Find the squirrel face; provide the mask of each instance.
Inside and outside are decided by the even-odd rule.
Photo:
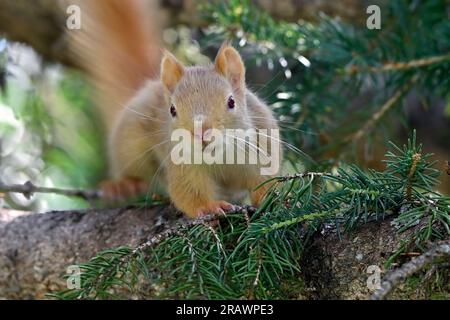
[[[217,129],[221,131],[228,129],[251,129],[251,122],[247,115],[247,109],[245,95],[245,68],[238,52],[230,46],[225,44],[220,50],[213,66],[206,66],[184,67],[171,53],[166,53],[162,61],[161,78],[170,105],[167,111],[172,116],[172,129],[185,129],[191,131],[194,136],[194,122],[201,122],[203,135],[209,129]]]

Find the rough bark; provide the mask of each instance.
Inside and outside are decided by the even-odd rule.
[[[441,269],[441,277],[448,279],[449,273],[448,265],[428,263],[430,267],[426,274],[419,268],[414,272],[410,271],[406,277],[402,269],[416,259],[420,252],[405,252],[398,256],[387,271],[385,267],[387,260],[395,254],[410,236],[415,232],[415,227],[400,234],[392,225],[393,217],[385,220],[371,222],[360,226],[351,232],[338,234],[334,229],[325,230],[313,240],[311,245],[304,254],[302,262],[303,268],[302,278],[306,288],[300,297],[308,299],[372,299],[385,285],[386,281],[392,280],[392,274],[400,273],[405,276],[395,282],[391,281],[389,294],[384,295],[382,299],[429,299],[435,297],[439,299],[449,299],[449,287],[444,285],[439,291],[433,286],[429,286],[432,282],[431,276],[437,269]],[[445,249],[436,250],[431,243],[431,249],[422,256],[433,255],[437,250],[440,254]],[[417,227],[421,226],[424,222],[420,222]],[[376,272],[381,276],[377,278]],[[444,248],[448,250],[448,245]],[[412,280],[409,284],[408,279]]]
[[[57,62],[67,65],[77,67],[77,63],[70,56],[65,34],[66,30],[66,21],[67,15],[62,4],[67,0],[1,0],[0,5],[0,36],[3,34],[12,41],[24,42],[30,45],[48,61]],[[262,0],[254,0],[252,1],[275,17],[294,21],[300,18],[316,18],[319,12],[323,11],[331,15],[337,15],[354,22],[364,17],[366,4],[357,0],[333,1],[289,0],[274,1]],[[164,25],[174,25],[183,24],[191,26],[205,26],[204,18],[197,8],[198,3],[209,1],[207,0],[159,0],[159,11],[158,16]]]
[[[383,265],[390,256],[398,250],[402,240],[406,237],[408,233],[399,234],[391,225],[391,219],[381,221],[376,221],[363,225],[353,232],[337,234],[334,230],[323,235],[317,236],[310,248],[306,251],[303,262],[304,278],[307,288],[307,298],[318,299],[368,299],[374,291],[368,288],[367,281],[372,274],[368,268],[374,266],[379,268],[382,276],[385,270]]]
[[[380,300],[384,299],[402,282],[422,270],[427,266],[431,266],[424,278],[425,278],[437,269],[440,260],[442,261],[442,265],[448,265],[448,261],[450,261],[450,239],[445,241],[441,241],[434,245],[431,249],[401,266],[401,267],[389,272],[384,278],[379,288],[371,297],[372,300]]]
[[[141,242],[153,231],[153,227],[157,224],[155,219],[162,218],[161,214],[168,213],[170,219],[170,212],[159,207],[155,207],[147,209],[131,209],[133,208],[52,212],[41,214],[35,214],[23,212],[0,210],[0,299],[43,299],[46,293],[64,289],[66,284],[61,278],[69,265],[87,262],[95,253],[108,248],[112,248],[124,245],[135,246]]]
[[[66,282],[60,277],[66,272],[68,266],[85,262],[101,250],[125,245],[136,246],[156,233],[160,231],[161,221],[165,224],[174,222],[178,219],[175,211],[170,207],[159,206],[145,209],[133,208],[52,212],[44,214],[35,214],[5,210],[0,212],[0,299],[43,299],[47,293],[65,289]],[[298,293],[298,298],[321,299],[368,299],[373,292],[367,288],[367,268],[371,265],[379,266],[383,270],[383,264],[390,255],[398,249],[401,240],[408,234],[400,235],[393,229],[389,220],[367,223],[352,233],[342,235],[341,240],[335,232],[329,232],[317,237],[304,256],[302,277],[306,285],[306,289]],[[393,297],[409,298],[400,292]]]

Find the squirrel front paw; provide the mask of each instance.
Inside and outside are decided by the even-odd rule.
[[[234,205],[222,200],[218,200],[220,201],[212,201],[203,206],[200,207],[196,209],[196,215],[199,217],[204,216],[210,214],[225,214],[225,212],[234,210],[235,206]]]
[[[147,192],[149,185],[147,182],[137,178],[130,177],[117,180],[109,180],[101,182],[99,186],[101,193],[103,199],[110,202],[118,202],[137,197],[143,195]]]

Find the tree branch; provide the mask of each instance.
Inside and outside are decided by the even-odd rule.
[[[11,185],[7,185],[0,182],[0,193],[20,193],[24,195],[28,199],[35,193],[50,193],[57,194],[74,197],[79,197],[89,201],[97,199],[100,197],[100,190],[92,190],[70,189],[63,189],[48,187],[44,187],[36,186],[28,180],[25,184],[21,185],[17,184]]]
[[[374,293],[371,297],[372,300],[381,300],[386,298],[390,292],[406,279],[421,270],[428,265],[432,265],[442,258],[450,259],[450,240],[446,240],[438,243],[428,251],[421,255],[404,264],[399,268],[387,274],[381,284],[381,288],[374,292]]]
[[[195,224],[207,223],[214,220],[218,216],[207,216],[195,220],[181,219],[174,207],[158,205],[145,208],[133,207],[114,209],[98,209],[52,212],[44,214],[17,213],[4,210],[0,212],[0,238],[2,242],[0,249],[0,298],[7,299],[44,298],[46,294],[67,289],[66,282],[61,276],[68,266],[81,264],[88,261],[99,252],[108,249],[126,246],[140,250],[156,246],[167,237]],[[382,265],[383,259],[397,249],[403,238],[392,228],[390,220],[368,223],[350,234],[339,235],[327,232],[319,234],[313,250],[305,253],[303,272],[308,288],[308,298],[368,298],[369,294],[366,285],[367,274],[361,271],[373,264]],[[246,207],[236,209],[235,214],[252,215],[254,208]],[[311,277],[322,277],[311,283]],[[354,258],[361,256],[361,260]]]

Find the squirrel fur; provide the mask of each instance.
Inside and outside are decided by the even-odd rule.
[[[201,118],[203,134],[209,129],[278,129],[277,122],[268,106],[245,86],[245,66],[237,50],[227,43],[222,44],[213,64],[201,66],[185,66],[167,51],[162,54],[159,38],[160,31],[156,23],[151,23],[152,10],[143,6],[145,1],[134,0],[130,1],[110,0],[80,1],[84,6],[88,23],[81,33],[73,36],[73,50],[82,65],[91,75],[97,95],[97,102],[106,126],[108,137],[109,164],[112,180],[100,185],[107,197],[127,197],[142,193],[167,192],[176,207],[190,217],[213,213],[223,213],[234,208],[231,202],[243,191],[249,193],[253,205],[258,206],[263,199],[269,185],[254,189],[272,176],[261,175],[259,164],[174,164],[169,157],[173,144],[170,139],[173,131],[180,128],[188,130],[194,135],[194,120]],[[233,109],[228,108],[226,102],[233,98]]]

